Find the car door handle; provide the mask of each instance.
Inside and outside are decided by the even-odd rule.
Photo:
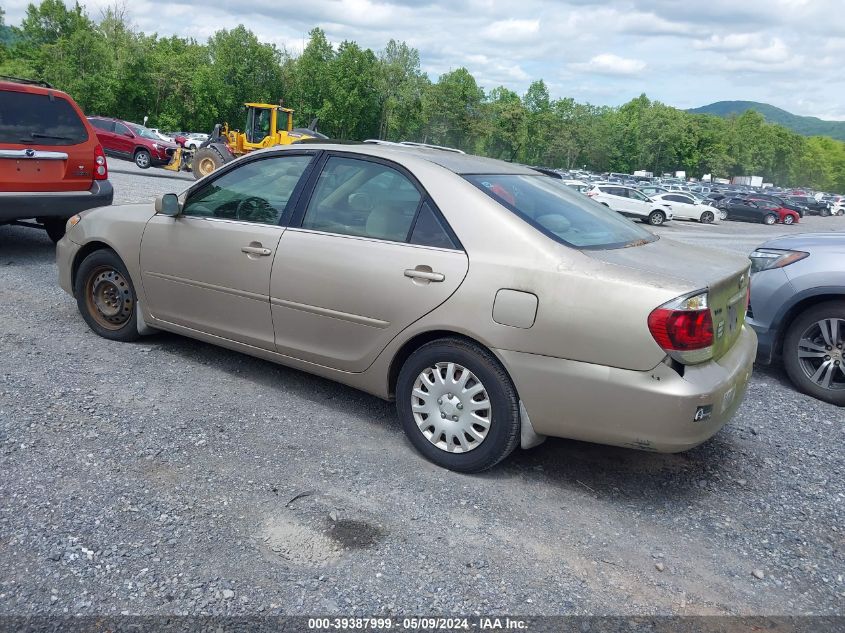
[[[409,278],[426,280],[432,282],[441,282],[445,280],[445,276],[441,273],[433,272],[430,270],[420,270],[420,266],[416,269],[407,269],[404,271],[404,275]]]
[[[271,249],[255,246],[242,246],[241,251],[248,254],[262,256],[268,256],[272,253]]]

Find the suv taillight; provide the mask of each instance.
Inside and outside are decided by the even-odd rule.
[[[106,158],[102,146],[98,143],[95,148],[95,157],[94,180],[108,180],[108,170]]]
[[[648,318],[648,326],[652,335],[660,347],[665,350],[670,357],[684,364],[694,364],[709,360],[712,356],[712,347],[714,339],[712,318],[708,304],[708,291],[702,291],[691,295],[687,295],[671,301],[653,310]]]

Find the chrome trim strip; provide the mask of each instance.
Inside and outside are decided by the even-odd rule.
[[[48,151],[27,149],[19,150],[0,150],[0,158],[11,159],[42,160],[68,160],[68,154],[63,152]]]
[[[272,305],[278,306],[346,321],[358,324],[379,329],[387,328],[390,324],[389,322],[359,315],[337,311],[329,309],[271,297],[270,301]]]
[[[230,288],[208,283],[183,278],[162,273],[150,272],[145,272],[146,275],[168,281],[190,285],[202,288],[264,302],[269,300],[269,296],[237,289]]]

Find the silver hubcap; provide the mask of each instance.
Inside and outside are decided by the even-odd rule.
[[[419,375],[414,384],[412,394],[412,410],[416,424],[427,440],[440,449],[452,453],[466,453],[478,447],[485,439],[490,429],[492,413],[489,397],[484,386],[472,372],[459,364],[443,362],[425,369]]]
[[[823,388],[833,390],[840,390],[845,389],[845,319],[830,318],[819,321],[809,327],[803,334],[798,345],[798,353],[800,365],[808,378]]]
[[[143,167],[147,165],[149,161],[147,154],[143,153],[139,153],[136,159],[138,165]]]

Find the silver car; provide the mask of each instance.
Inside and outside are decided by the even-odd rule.
[[[759,336],[758,361],[766,365],[780,358],[789,376],[798,389],[815,397],[841,406],[845,405],[845,233],[820,233],[783,237],[767,242],[751,254],[752,268],[751,300],[747,319]]]
[[[350,145],[291,145],[254,152],[219,169],[180,194],[167,194],[153,203],[99,209],[72,217],[57,251],[61,287],[75,298],[84,320],[100,336],[128,342],[158,329],[182,334],[327,377],[396,402],[399,419],[412,444],[431,461],[454,470],[473,472],[494,466],[518,446],[531,447],[549,435],[659,451],[682,451],[707,440],[730,419],[743,397],[756,349],[756,336],[744,325],[749,262],[743,258],[680,244],[659,237],[554,179],[525,167],[441,149],[372,144]]]

